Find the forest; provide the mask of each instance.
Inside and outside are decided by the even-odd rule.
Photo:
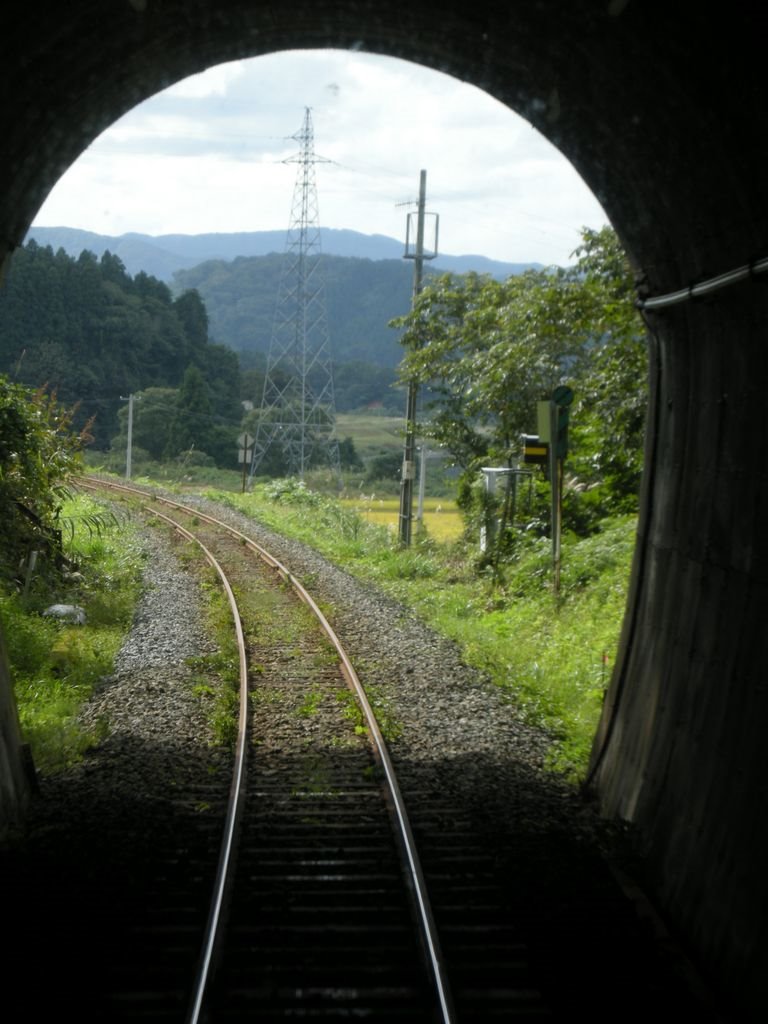
[[[141,393],[146,402],[137,421],[137,444],[156,457],[171,451],[163,429],[169,402],[174,403],[188,370],[195,370],[185,393],[198,420],[196,448],[210,455],[217,464],[229,464],[243,413],[242,401],[258,405],[261,395],[281,256],[205,264],[184,276],[175,289],[143,272],[130,276],[119,258],[106,251],[99,257],[85,249],[77,258],[31,240],[18,250],[0,293],[0,371],[18,383],[35,388],[45,386],[66,406],[77,406],[74,422],[78,429],[89,421],[95,449],[107,451],[117,435],[125,432],[125,405],[129,395]],[[336,409],[343,412],[370,407],[402,409],[402,397],[395,386],[400,347],[388,320],[408,307],[411,268],[396,262],[329,257],[328,314],[332,330],[341,334],[334,372]],[[159,416],[149,410],[158,404],[166,413]],[[197,372],[205,384],[194,387]]]
[[[211,439],[221,425],[237,429],[240,411],[240,372],[236,354],[224,346],[209,342],[207,312],[199,295],[191,289],[174,298],[168,286],[146,274],[128,275],[121,261],[107,252],[99,259],[85,250],[77,259],[30,242],[17,252],[0,293],[0,371],[18,384],[47,389],[66,407],[75,408],[73,422],[78,431],[87,424],[94,448],[107,449],[119,429],[118,412],[130,396],[149,388],[180,389],[186,378],[203,380]]]
[[[410,307],[413,287],[413,265],[405,260],[378,260],[322,255],[321,267],[330,340],[335,361],[340,365],[352,362],[393,370],[402,355],[397,333],[387,326],[391,320],[407,312]],[[212,335],[242,354],[267,353],[271,337],[275,306],[285,260],[285,255],[273,253],[265,256],[208,261],[189,270],[177,271],[173,282],[179,290],[195,289],[202,296],[209,315]]]
[[[404,412],[403,391],[413,381],[421,388],[419,434],[459,472],[459,498],[467,511],[475,502],[481,465],[514,466],[521,455],[521,436],[534,431],[536,403],[564,383],[576,393],[568,465],[567,503],[569,519],[578,530],[610,511],[630,511],[635,507],[642,465],[647,359],[643,326],[634,306],[632,274],[615,234],[607,228],[600,232],[586,231],[571,268],[529,269],[502,281],[482,274],[428,274],[417,302],[409,295],[411,267],[404,262],[325,258],[329,325],[349,343],[334,363],[336,412],[358,410]],[[238,432],[256,427],[271,322],[266,310],[275,300],[281,257],[272,256],[205,263],[181,276],[178,291],[142,272],[131,277],[119,259],[107,251],[99,258],[86,250],[77,258],[30,241],[17,253],[0,295],[0,371],[16,384],[45,389],[72,412],[73,427],[88,434],[92,451],[126,450],[128,396],[137,399],[133,438],[137,459],[171,460],[182,455],[199,465],[233,466]],[[250,346],[238,352],[211,339],[211,306],[230,337],[250,326]],[[361,468],[352,439],[340,438],[347,466]],[[400,453],[393,451],[385,473],[396,488]],[[280,459],[270,461],[270,473],[280,475]]]

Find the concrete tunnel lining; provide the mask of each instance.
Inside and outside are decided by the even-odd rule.
[[[0,13],[2,115],[0,261],[12,255],[54,183],[96,136],[124,112],[174,82],[217,63],[290,48],[360,48],[425,64],[481,87],[525,117],[570,159],[610,216],[636,267],[640,296],[673,291],[768,255],[768,210],[763,167],[768,110],[756,3],[738,2],[715,14],[690,0],[674,5],[592,0],[458,3],[415,0],[405,8],[393,0],[287,0],[279,6],[257,0],[128,0],[110,5],[84,0],[59,8],[36,0]],[[766,431],[762,392],[766,378],[767,280],[753,279],[671,309],[649,312],[652,396],[638,544],[621,650],[595,746],[592,782],[604,814],[629,819],[638,832],[660,908],[732,995],[749,1007],[766,1006],[761,980],[767,968],[763,919],[766,889],[761,862],[768,852],[762,782],[762,724],[768,711],[765,682],[768,588]]]

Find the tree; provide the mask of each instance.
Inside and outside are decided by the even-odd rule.
[[[374,483],[380,481],[399,481],[402,469],[402,454],[398,452],[382,452],[372,458],[368,464],[365,479],[366,483]]]
[[[125,287],[130,283],[130,278],[122,261],[108,250],[103,253],[100,261],[103,280],[111,282],[121,287]]]
[[[193,351],[197,351],[203,348],[208,342],[208,315],[204,304],[198,292],[194,289],[188,289],[174,301],[174,309],[184,329]]]
[[[402,341],[407,351],[399,369],[402,382],[413,378],[430,391],[429,416],[420,428],[449,451],[456,465],[473,474],[482,460],[509,465],[521,450],[521,437],[536,421],[536,402],[547,396],[557,384],[570,380],[579,373],[594,340],[593,295],[564,270],[527,272],[502,282],[472,274],[461,277],[446,275],[421,292],[410,314],[392,323],[405,328]]]
[[[194,447],[199,451],[207,452],[206,443],[213,426],[212,412],[205,381],[201,372],[197,367],[192,365],[187,368],[178,396],[175,413],[171,423],[165,455],[171,458]]]
[[[635,501],[641,468],[646,396],[645,381],[647,360],[643,327],[635,307],[632,271],[614,232],[608,227],[599,232],[584,230],[573,267],[526,272],[502,282],[476,275],[445,275],[423,289],[409,314],[391,323],[402,330],[405,354],[400,366],[400,380],[418,382],[427,394],[427,415],[419,431],[445,448],[463,472],[460,495],[475,495],[479,468],[484,464],[516,466],[524,433],[536,433],[536,402],[548,399],[557,384],[569,383],[578,398],[571,411],[572,456],[569,469],[579,477],[577,493],[595,492],[590,500],[603,512],[630,508]]]
[[[32,550],[41,551],[52,565],[61,557],[61,547],[57,524],[59,505],[56,489],[78,465],[79,452],[88,435],[84,432],[77,434],[70,431],[74,411],[62,409],[53,394],[40,390],[34,391],[11,382],[0,374],[0,520],[3,525],[0,534],[0,572],[3,584],[7,586],[17,577],[21,564]]]
[[[351,436],[347,436],[338,442],[339,458],[341,468],[359,470],[363,468],[363,462],[354,444],[354,440]]]
[[[636,511],[643,464],[648,388],[648,352],[645,328],[636,307],[633,270],[615,232],[608,227],[598,231],[585,229],[582,234],[583,242],[575,254],[584,285],[593,291],[596,311],[595,328],[599,341],[592,354],[588,370],[579,381],[579,398],[573,414],[573,454],[569,469],[583,486],[571,495],[570,505],[591,505],[593,516]]]
[[[237,354],[223,345],[207,344],[201,351],[195,363],[201,371],[208,385],[211,404],[214,414],[227,419],[240,418],[243,412],[240,396],[240,371]]]

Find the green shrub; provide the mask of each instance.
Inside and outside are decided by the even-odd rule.
[[[78,566],[78,574],[60,579],[60,590],[53,595],[47,587],[34,589],[26,597],[18,592],[0,592],[0,615],[9,651],[9,658],[23,735],[30,746],[38,770],[57,771],[76,759],[104,734],[100,726],[86,733],[77,723],[77,712],[101,678],[109,674],[130,623],[140,590],[141,553],[129,523],[121,523],[103,514],[103,508],[91,498],[83,495],[62,503],[61,520],[69,525],[63,533],[65,555]],[[86,616],[85,625],[73,625],[42,615],[47,603],[54,601],[82,606]]]
[[[23,568],[33,551],[42,556],[42,563],[49,569],[58,568],[62,555],[59,522],[60,493],[58,487],[77,466],[79,452],[86,433],[77,436],[70,431],[73,413],[62,408],[53,397],[42,390],[34,391],[13,383],[5,375],[0,375],[0,544],[0,585],[10,586],[23,575]]]

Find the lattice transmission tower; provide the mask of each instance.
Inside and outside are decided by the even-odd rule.
[[[314,164],[329,161],[315,155],[311,110],[306,108],[302,129],[291,137],[300,144],[300,152],[282,162],[298,164],[283,268],[277,297],[260,412],[255,431],[250,473],[251,480],[269,453],[279,452],[289,474],[302,478],[310,466],[327,465],[340,482],[339,448],[335,430],[335,406],[331,355],[321,261],[321,244]]]

